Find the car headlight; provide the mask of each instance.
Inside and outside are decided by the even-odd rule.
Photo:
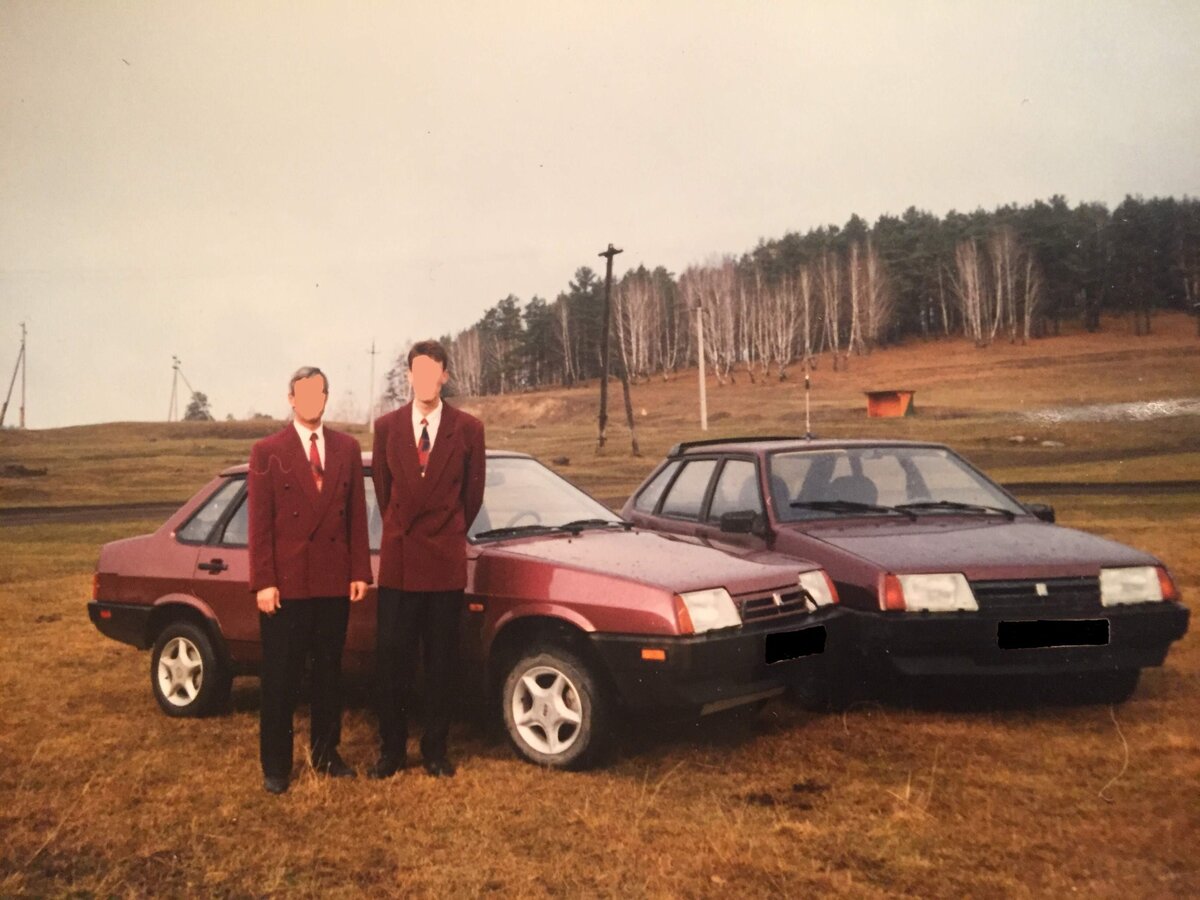
[[[741,618],[733,599],[725,588],[710,589],[683,593],[676,595],[676,611],[679,628],[682,633],[703,633],[711,630],[741,625]]]
[[[889,575],[885,577],[881,594],[881,607],[885,609],[934,612],[951,611],[978,611],[978,604],[964,575],[960,573],[925,574]]]
[[[1103,606],[1112,606],[1137,603],[1160,601],[1164,599],[1164,591],[1159,568],[1154,566],[1141,566],[1137,567],[1101,568],[1099,578],[1101,601]]]
[[[799,577],[799,585],[812,599],[815,604],[819,607],[830,605],[837,602],[836,591],[824,570],[814,570],[807,572],[801,573]]]

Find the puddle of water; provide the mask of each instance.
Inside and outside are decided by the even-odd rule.
[[[1162,400],[1050,408],[1022,413],[1021,417],[1026,420],[1042,423],[1082,422],[1139,421],[1170,417],[1200,415],[1200,397]]]

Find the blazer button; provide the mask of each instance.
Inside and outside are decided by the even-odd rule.
[[[293,517],[298,517],[298,511],[293,511],[292,514]]]

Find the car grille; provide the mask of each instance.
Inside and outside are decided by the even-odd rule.
[[[1008,580],[1000,581],[975,581],[970,584],[981,611],[1049,613],[1060,614],[1093,613],[1101,609],[1099,582],[1098,577],[1073,577],[1065,578]],[[1039,594],[1038,585],[1044,585],[1045,597]]]
[[[791,586],[777,590],[743,595],[737,598],[743,624],[777,618],[781,616],[808,611],[809,594],[797,586]],[[775,597],[780,598],[777,604]]]

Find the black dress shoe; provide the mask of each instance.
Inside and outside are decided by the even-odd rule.
[[[388,755],[382,755],[372,767],[368,771],[368,777],[375,780],[390,778],[398,771],[405,769],[407,764],[406,760],[400,757]]]
[[[318,773],[337,778],[351,778],[356,777],[356,771],[343,761],[338,753],[334,752],[313,767]]]
[[[425,770],[430,776],[437,777],[451,777],[455,775],[456,769],[454,765],[446,758],[443,757],[425,760],[423,765]]]
[[[285,793],[288,789],[289,784],[287,777],[275,776],[264,776],[263,786],[266,791],[271,794],[278,795]]]

